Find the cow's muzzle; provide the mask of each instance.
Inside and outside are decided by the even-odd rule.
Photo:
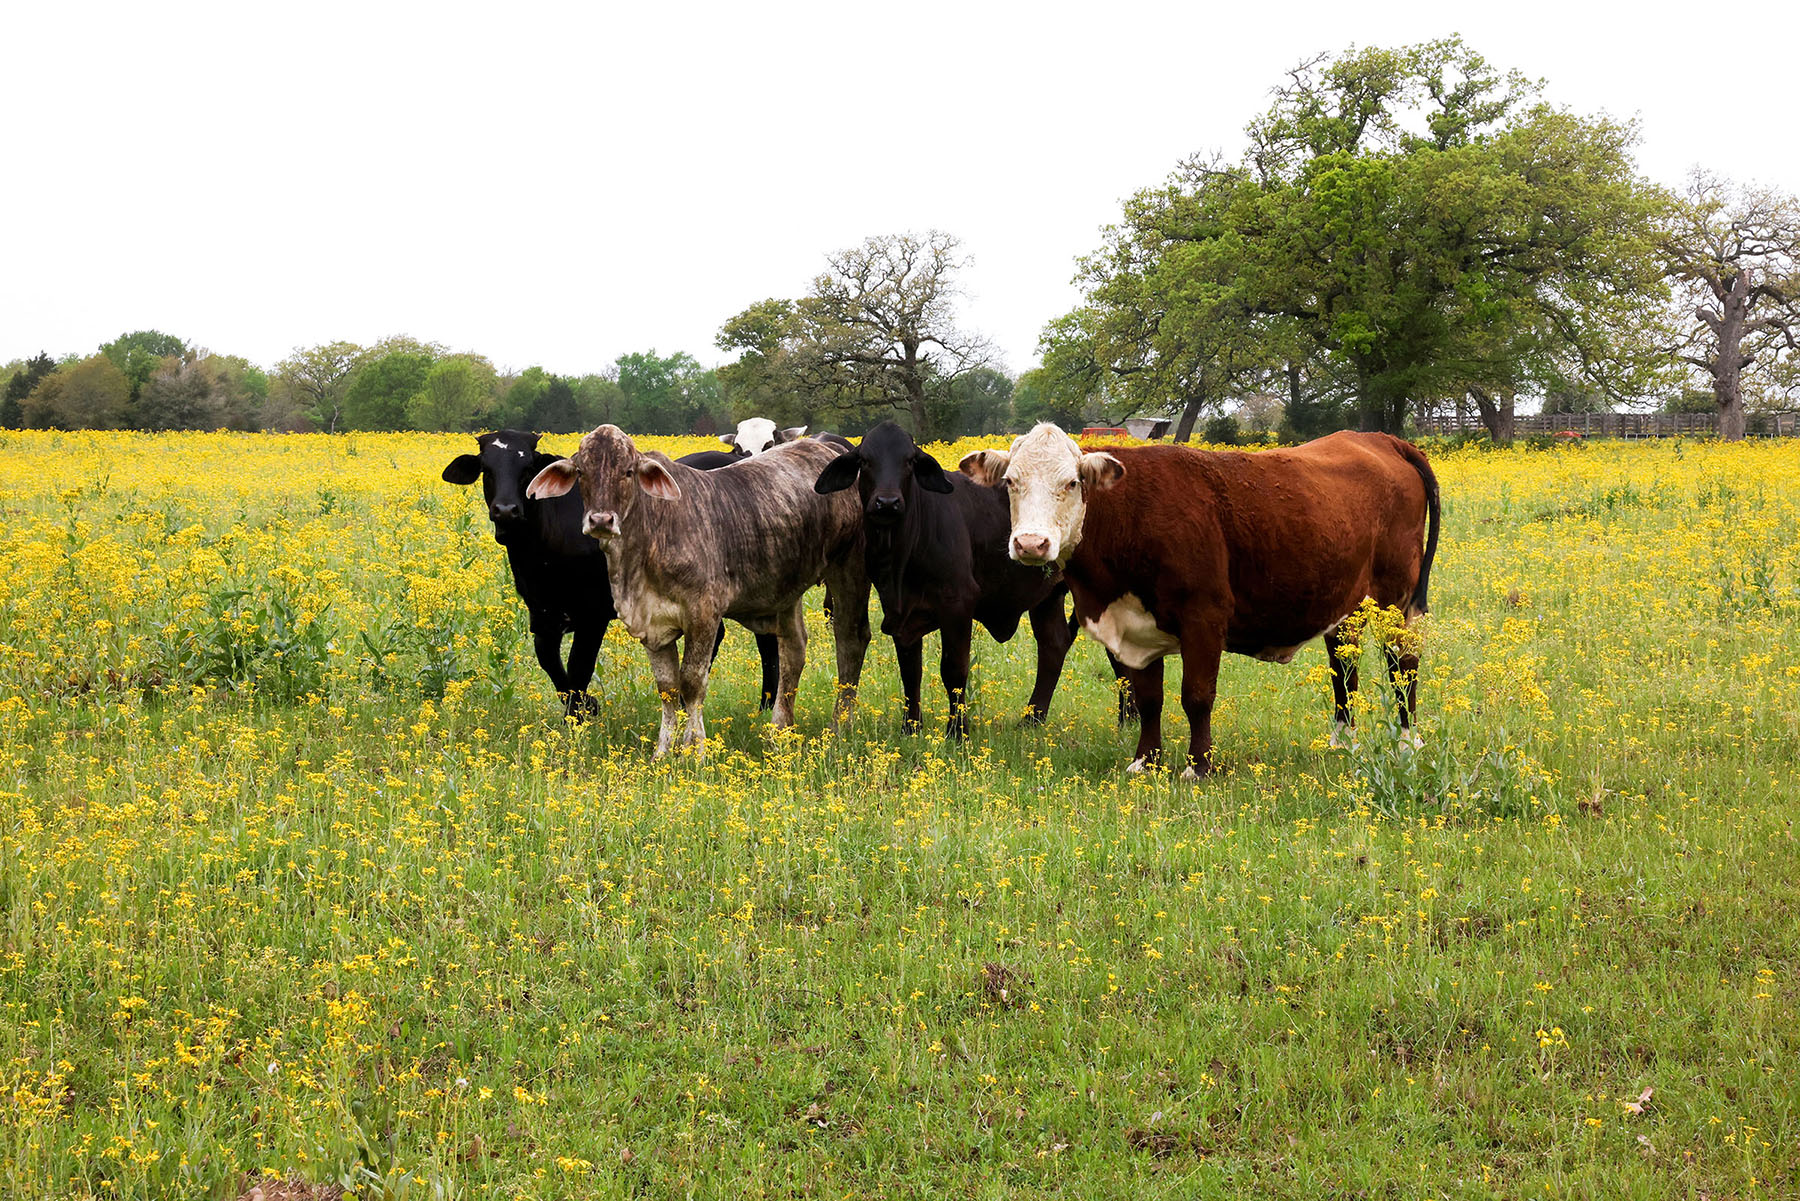
[[[1040,566],[1050,562],[1053,557],[1054,548],[1051,540],[1047,535],[1027,533],[1015,533],[1011,540],[1011,555],[1014,560],[1027,565]]]
[[[617,513],[612,511],[585,513],[583,521],[583,533],[588,536],[603,540],[616,536],[619,532],[619,518]]]
[[[872,521],[884,523],[892,523],[904,516],[905,510],[904,500],[898,495],[877,495],[872,498],[866,510],[866,516]]]

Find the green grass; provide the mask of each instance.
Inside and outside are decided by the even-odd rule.
[[[1228,659],[1215,723],[1223,771],[1199,785],[1121,774],[1132,741],[1112,724],[1111,675],[1095,645],[1078,643],[1047,729],[1013,727],[1029,687],[1029,633],[1002,648],[978,636],[977,733],[965,747],[901,734],[891,647],[875,644],[862,712],[840,739],[827,738],[829,634],[816,614],[798,738],[771,739],[755,712],[751,639],[733,627],[707,714],[718,744],[709,763],[649,762],[656,717],[641,650],[616,630],[603,655],[600,718],[564,726],[518,630],[501,675],[466,666],[441,699],[337,665],[311,701],[274,700],[245,685],[83,690],[0,703],[1,1062],[0,1191],[9,1196],[237,1197],[262,1175],[397,1197],[1776,1197],[1800,1194],[1799,855],[1792,824],[1797,703],[1792,475],[1738,488],[1739,517],[1710,525],[1717,498],[1647,452],[1597,466],[1574,454],[1447,462],[1450,500],[1421,691],[1428,744],[1415,755],[1369,710],[1356,753],[1325,748],[1329,702],[1322,648],[1285,667]],[[476,528],[483,592],[502,585]],[[928,669],[928,727],[944,711]]]

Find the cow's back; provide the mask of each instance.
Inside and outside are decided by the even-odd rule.
[[[1227,649],[1277,658],[1328,629],[1366,597],[1405,607],[1417,582],[1426,518],[1425,485],[1396,438],[1344,431],[1295,448],[1255,452],[1207,452],[1169,445],[1113,450],[1126,472],[1116,486],[1089,496],[1081,544],[1070,564],[1070,579],[1084,608],[1103,607],[1131,592],[1149,607],[1167,629],[1178,612],[1205,612],[1225,624]]]
[[[842,450],[804,438],[711,472],[680,472],[681,500],[653,504],[646,533],[660,586],[679,595],[698,593],[721,602],[725,616],[748,617],[771,614],[789,605],[822,578],[827,563],[860,550],[860,510],[854,493],[819,495],[812,486],[819,472]]]

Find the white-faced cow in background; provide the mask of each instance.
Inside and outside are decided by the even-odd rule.
[[[1409,620],[1425,611],[1440,522],[1438,484],[1427,459],[1414,445],[1384,434],[1341,432],[1298,447],[1257,453],[1205,452],[1178,446],[1149,446],[1088,453],[1054,425],[1042,424],[1014,441],[1010,452],[976,451],[962,459],[961,469],[975,479],[1007,488],[1011,503],[1010,555],[1021,563],[1062,567],[1083,629],[1126,665],[1142,718],[1138,749],[1129,770],[1141,770],[1160,759],[1164,656],[1182,655],[1181,700],[1192,727],[1186,776],[1210,770],[1213,744],[1210,723],[1223,651],[1286,663],[1304,643],[1323,635],[1331,666],[1338,723],[1350,722],[1349,693],[1357,687],[1354,666],[1338,656],[1340,623],[1366,599],[1401,609]],[[1414,718],[1418,664],[1416,637],[1405,637],[1386,649],[1404,726]]]
[[[785,429],[778,428],[772,420],[765,418],[748,418],[739,423],[734,433],[730,435],[718,435],[720,441],[731,447],[734,454],[747,457],[755,456],[766,452],[777,446],[796,441],[805,436],[808,427],[804,425]]]
[[[852,708],[869,637],[867,577],[863,565],[860,507],[852,495],[820,496],[812,484],[841,448],[811,439],[795,442],[721,470],[704,473],[673,461],[659,452],[641,452],[622,430],[605,424],[584,437],[575,456],[546,465],[526,490],[534,499],[564,495],[579,486],[585,531],[605,548],[615,606],[628,630],[645,645],[663,707],[656,754],[668,753],[677,732],[677,706],[687,714],[682,744],[704,746],[703,708],[718,623],[726,617],[779,639],[779,677],[772,720],[777,728],[791,725],[806,643],[802,597],[815,583],[826,583],[837,655],[838,720]]]

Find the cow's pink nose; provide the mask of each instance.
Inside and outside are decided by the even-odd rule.
[[[1016,534],[1013,539],[1015,557],[1022,560],[1035,561],[1043,561],[1048,559],[1050,550],[1050,542],[1047,536],[1039,534]]]

